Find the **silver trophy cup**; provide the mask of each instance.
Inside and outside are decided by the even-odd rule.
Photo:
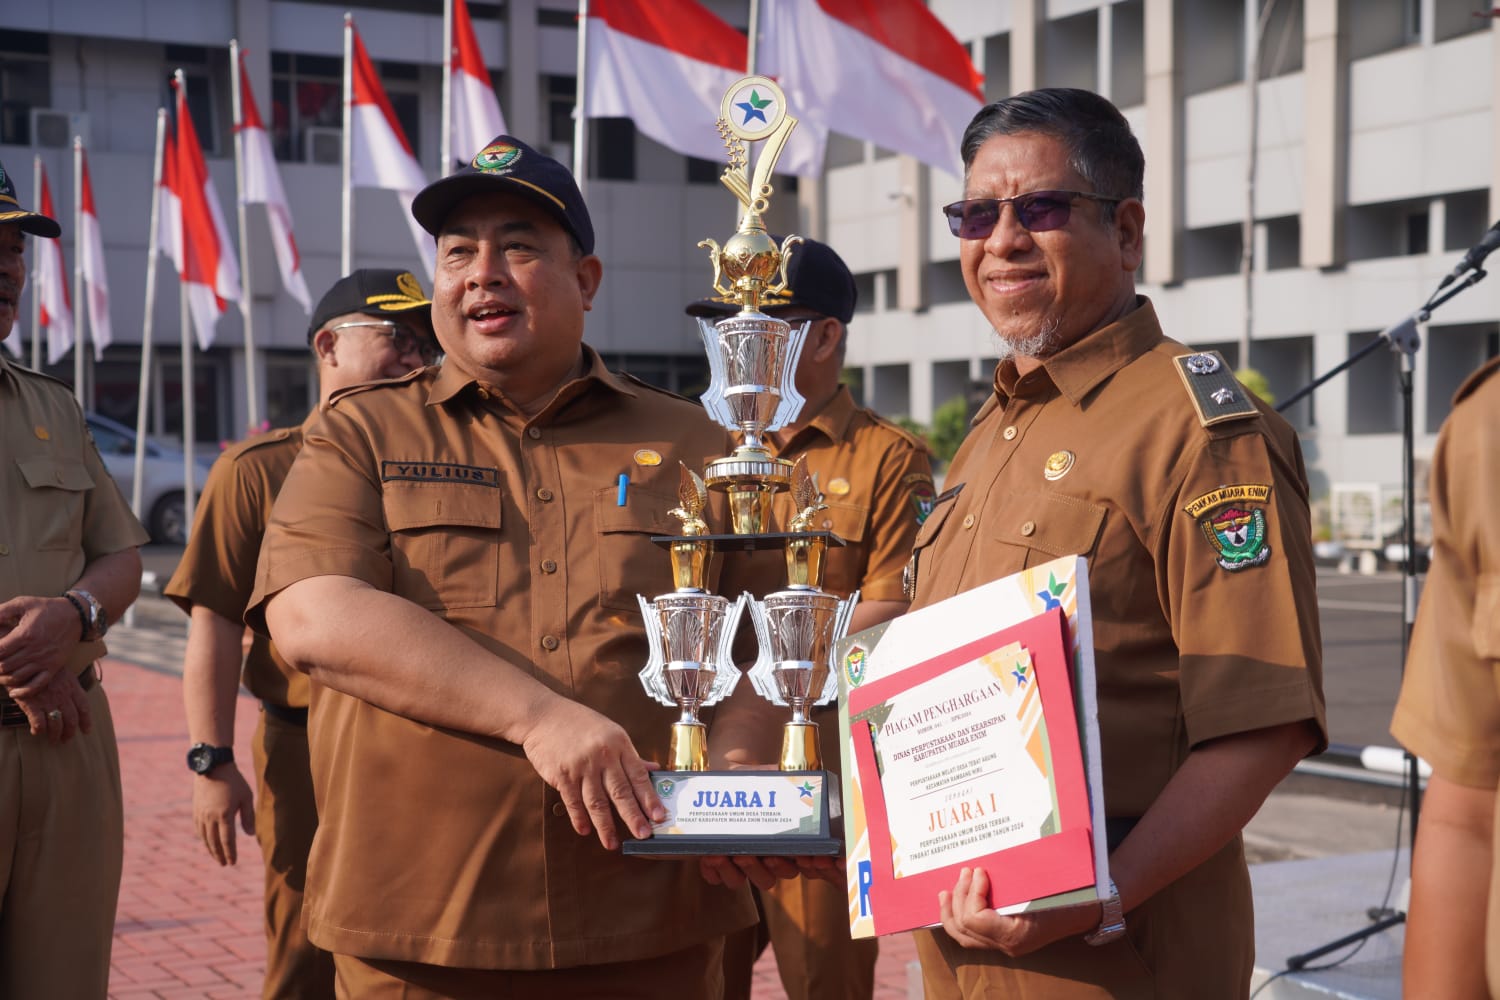
[[[646,693],[661,704],[677,708],[681,714],[672,729],[669,770],[699,771],[707,769],[707,731],[697,714],[699,709],[715,704],[732,692],[741,674],[733,662],[731,648],[746,601],[744,594],[734,602],[720,595],[679,591],[655,597],[651,602],[638,595],[648,639],[649,659],[639,675]]]

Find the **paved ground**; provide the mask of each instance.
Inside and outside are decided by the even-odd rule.
[[[136,606],[133,626],[112,629],[105,677],[119,734],[126,807],[125,863],[111,981],[112,998],[256,997],[264,953],[259,911],[261,859],[253,839],[241,838],[240,865],[225,869],[213,864],[192,832],[189,776],[181,760],[187,741],[178,676],[185,637],[185,617],[164,600],[147,594]],[[1330,720],[1336,741],[1380,743],[1399,679],[1399,579],[1329,575],[1319,581],[1324,600],[1323,623],[1328,642]],[[1246,833],[1252,861],[1270,862],[1392,849],[1403,826],[1392,792],[1294,776],[1274,795]],[[915,951],[908,936],[883,939],[876,996],[882,1000],[918,997],[908,978]],[[755,998],[762,1000],[783,996],[769,954],[756,969]],[[248,759],[256,705],[246,697],[238,714],[237,755]],[[147,551],[147,566],[165,580],[176,560],[172,549]],[[1383,879],[1368,886],[1369,904],[1380,903]],[[1327,927],[1329,940],[1351,928]]]

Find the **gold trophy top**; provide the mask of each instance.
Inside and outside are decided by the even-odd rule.
[[[678,497],[680,506],[668,512],[681,521],[684,540],[673,542],[670,547],[674,585],[677,590],[704,590],[708,558],[712,548],[712,541],[696,537],[708,534],[708,524],[703,514],[707,504],[707,488],[702,478],[682,463]]]
[[[808,533],[807,537],[789,539],[784,547],[789,586],[818,588],[822,585],[827,538],[820,534],[815,534],[814,519],[818,513],[827,509],[814,477],[808,470],[804,456],[799,458],[793,469],[791,490],[796,512],[788,527],[788,531],[795,534]]]

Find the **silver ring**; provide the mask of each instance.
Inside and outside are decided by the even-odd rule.
[[[63,713],[59,709],[54,709],[46,712],[46,717],[51,721],[56,722],[61,721],[63,717]]]

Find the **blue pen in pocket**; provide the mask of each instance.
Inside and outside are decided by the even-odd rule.
[[[629,481],[628,474],[622,473],[618,475],[617,486],[617,507],[625,507],[627,504],[627,489]]]

